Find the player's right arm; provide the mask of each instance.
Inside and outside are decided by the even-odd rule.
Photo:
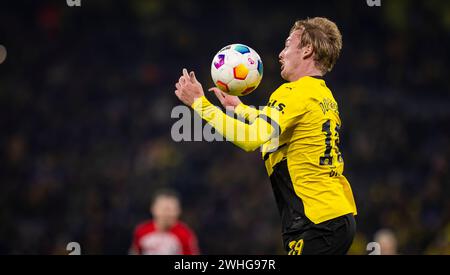
[[[208,90],[213,91],[225,109],[234,111],[237,115],[246,120],[250,123],[253,123],[261,112],[255,108],[246,105],[242,103],[239,97],[230,95],[225,93],[217,88],[215,87]]]

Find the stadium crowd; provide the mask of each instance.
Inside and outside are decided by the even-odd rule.
[[[176,0],[170,1],[123,0],[119,1],[83,1],[81,7],[68,7],[64,1],[33,1],[25,4],[10,0],[7,7],[0,9],[0,43],[9,51],[6,60],[0,65],[1,143],[0,165],[0,254],[67,254],[66,243],[78,241],[84,254],[126,254],[130,246],[133,229],[142,220],[149,218],[148,207],[152,193],[161,188],[173,188],[182,195],[183,218],[197,234],[201,251],[206,254],[282,254],[279,219],[269,180],[258,152],[248,154],[226,142],[173,142],[170,130],[176,119],[171,118],[171,110],[179,103],[173,93],[175,83],[183,67],[195,70],[205,88],[211,86],[210,63],[215,53],[225,45],[238,42],[249,45],[261,54],[264,64],[264,77],[260,87],[242,101],[256,106],[265,104],[270,93],[280,85],[278,54],[295,19],[324,15],[335,20],[343,33],[344,48],[335,70],[325,77],[338,102],[343,123],[340,148],[346,164],[345,173],[354,191],[359,213],[357,217],[358,232],[351,250],[351,254],[368,254],[366,247],[379,229],[390,229],[397,239],[399,254],[450,254],[450,96],[449,92],[450,6],[449,1],[383,1],[382,7],[369,7],[362,1],[303,2],[297,6],[293,3],[258,3],[250,1],[212,1]]]

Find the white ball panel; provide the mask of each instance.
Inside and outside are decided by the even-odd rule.
[[[243,55],[243,62],[249,70],[257,70],[258,62],[259,59],[255,55],[251,53],[248,53]]]
[[[242,54],[239,53],[239,52],[232,50],[227,50],[226,52],[222,52],[225,54],[225,64],[231,67],[234,67],[241,63],[242,58]]]
[[[220,76],[220,74],[219,70],[217,70],[213,63],[211,66],[211,76],[213,80],[213,81],[215,84]]]
[[[224,64],[218,71],[218,76],[216,80],[213,82],[217,82],[217,80],[227,84],[230,82],[234,79],[234,75],[233,68],[227,64]]]
[[[250,71],[245,80],[248,87],[254,87],[258,86],[261,80],[261,78],[257,70],[253,70],[251,71]]]
[[[245,80],[243,80],[233,79],[228,85],[229,90],[231,95],[237,95],[237,96],[241,95],[243,91],[247,88],[247,84]]]

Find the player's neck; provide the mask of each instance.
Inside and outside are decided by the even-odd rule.
[[[309,76],[323,76],[323,73],[313,65],[311,63],[311,66],[308,66],[304,68],[300,68],[291,81],[292,82],[296,81],[304,77]]]

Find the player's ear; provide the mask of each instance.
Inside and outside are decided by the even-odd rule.
[[[311,44],[309,44],[301,48],[302,51],[303,59],[307,59],[311,57],[313,54],[314,53],[313,48]]]

